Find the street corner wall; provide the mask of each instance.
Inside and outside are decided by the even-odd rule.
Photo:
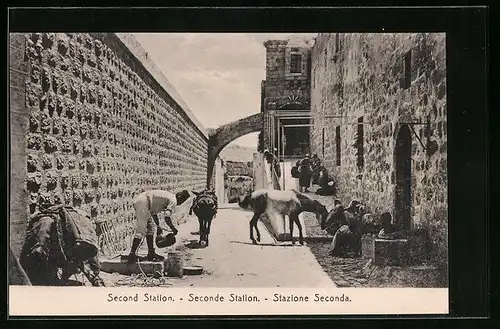
[[[227,164],[222,158],[218,157],[216,160],[214,168],[215,173],[214,176],[214,186],[216,194],[219,204],[227,203],[227,194],[225,188],[226,184],[225,180],[227,168]]]
[[[446,91],[446,45],[445,34],[439,33],[392,34],[338,34],[319,34],[312,51],[311,105],[314,122],[311,135],[313,153],[324,154],[324,161],[329,171],[336,179],[339,190],[339,197],[345,202],[358,197],[375,213],[390,211],[394,214],[395,185],[395,172],[394,153],[397,134],[402,124],[413,122],[430,122],[430,141],[428,145],[425,125],[413,125],[411,154],[412,178],[412,226],[417,227],[428,227],[437,247],[436,261],[446,260],[448,240],[447,191],[447,114]],[[363,142],[364,166],[358,169],[356,152],[357,120],[363,116]],[[340,129],[340,155],[336,153],[336,127]],[[417,135],[422,142],[432,152],[427,152],[418,140]],[[408,70],[409,74],[405,74],[405,63]],[[340,156],[340,165],[336,160]],[[409,86],[404,83],[408,79]]]
[[[27,222],[28,196],[26,189],[26,179],[27,171],[26,166],[27,152],[26,148],[27,144],[27,137],[26,133],[28,128],[29,114],[25,101],[26,89],[26,82],[29,78],[28,71],[28,63],[24,60],[25,52],[25,36],[22,34],[10,34],[9,38],[10,47],[9,58],[10,62],[9,71],[10,128],[9,129],[10,141],[10,160],[9,164],[10,174],[10,185],[9,189],[10,209],[10,247],[15,256],[19,257],[24,239]]]
[[[165,78],[154,66],[131,35],[63,33],[34,33],[30,34],[11,34],[10,49],[11,178],[11,242],[13,249],[19,249],[24,236],[23,230],[28,216],[36,211],[41,201],[58,202],[79,208],[89,214],[93,220],[107,220],[116,234],[116,240],[120,242],[119,249],[127,246],[134,229],[133,198],[140,192],[150,189],[164,189],[174,192],[184,189],[200,189],[205,187],[207,174],[207,136]],[[104,243],[101,247],[105,253],[109,246]]]

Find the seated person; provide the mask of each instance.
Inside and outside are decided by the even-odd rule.
[[[329,254],[333,256],[343,256],[350,251],[355,244],[356,237],[350,227],[352,223],[352,219],[347,217],[351,214],[346,210],[344,210],[343,205],[337,204],[332,212],[332,218],[337,220],[332,222],[338,224],[335,226],[331,226],[330,230],[326,230],[331,234],[333,230],[332,228],[337,228],[334,234],[331,245],[330,249]]]
[[[324,225],[322,225],[322,229],[329,233],[329,234],[334,235],[338,228],[344,225],[348,225],[344,214],[344,208],[340,203],[338,200],[334,201],[339,203],[334,203],[334,207],[329,213],[326,220]]]
[[[349,204],[347,208],[345,210],[345,214],[348,221],[355,219],[358,214],[358,208],[360,205],[359,201],[355,200],[352,200]]]
[[[320,187],[316,192],[316,194],[325,196],[329,195],[333,195],[336,193],[336,189],[335,184],[333,179],[329,177],[327,169],[323,166],[320,166],[318,182],[318,184]]]
[[[342,256],[348,254],[356,257],[361,254],[361,237],[369,227],[370,219],[373,217],[366,216],[366,208],[356,200],[352,200],[347,208],[344,212],[345,224],[340,227],[335,233],[330,250],[330,254],[334,256]]]
[[[392,223],[392,217],[390,213],[388,212],[384,212],[381,216],[380,220],[381,228],[381,229],[378,234],[378,238],[385,239],[394,239],[394,235],[393,234],[396,230],[394,225]]]
[[[398,230],[396,226],[392,224],[392,216],[387,211],[381,215],[381,229],[378,234],[378,238],[383,239],[394,240],[403,239],[407,240],[409,250],[415,252],[414,255],[422,259],[428,259],[432,248],[432,241],[428,230],[424,228],[402,230]]]
[[[375,220],[375,218],[373,214],[366,211],[364,206],[360,206],[359,210],[361,214],[361,236],[367,235],[376,236],[380,229],[380,227],[379,223]]]
[[[381,215],[381,229],[378,235],[379,238],[386,239],[402,239],[423,238],[427,238],[429,235],[427,229],[422,228],[402,230],[398,230],[396,226],[392,224],[392,217],[390,213],[386,212]]]

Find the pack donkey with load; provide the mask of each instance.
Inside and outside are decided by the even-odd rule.
[[[45,205],[41,210],[30,217],[24,244],[21,253],[19,261],[33,285],[63,286],[71,284],[70,277],[78,273],[83,273],[93,286],[105,286],[104,281],[100,277],[100,263],[98,257],[98,244],[97,235],[90,217],[73,208],[60,205]]]
[[[212,220],[214,219],[217,213],[218,207],[218,199],[213,190],[206,189],[201,192],[197,192],[193,191],[195,195],[192,205],[189,212],[189,215],[195,214],[197,216],[199,223],[199,233],[200,237],[199,241],[200,247],[204,242],[208,247],[209,243],[209,237]]]

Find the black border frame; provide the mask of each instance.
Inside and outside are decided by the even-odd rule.
[[[448,167],[449,179],[449,266],[450,312],[449,316],[435,315],[440,318],[461,317],[489,317],[489,186],[489,124],[488,120],[489,54],[489,12],[486,6],[455,7],[345,7],[341,8],[327,7],[279,7],[243,7],[223,8],[219,7],[173,8],[75,8],[70,9],[24,8],[10,9],[8,13],[8,32],[57,32],[61,31],[84,32],[167,32],[446,32],[447,46]],[[194,317],[171,316],[167,317],[107,317],[88,317],[94,319],[197,319],[210,318],[227,319],[227,316]],[[305,316],[305,318],[329,319],[350,318],[381,318],[372,316],[332,316]],[[245,319],[295,319],[288,316],[249,316]],[[385,318],[423,318],[428,316],[381,316]],[[31,319],[23,317],[9,317],[9,319]],[[6,157],[8,166],[10,156],[7,152]],[[64,319],[69,317],[53,317]]]

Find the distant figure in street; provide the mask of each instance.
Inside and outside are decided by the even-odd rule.
[[[128,257],[128,263],[135,263],[137,260],[136,252],[144,236],[146,237],[148,252],[146,259],[149,261],[161,261],[165,258],[155,253],[153,233],[153,220],[157,227],[156,235],[162,235],[162,230],[159,224],[158,214],[163,211],[165,223],[169,226],[175,236],[178,232],[172,222],[171,217],[175,209],[175,205],[180,205],[190,198],[189,192],[185,190],[175,194],[162,190],[151,190],[140,193],[134,200],[133,203],[136,215],[136,230],[130,253]]]
[[[317,185],[318,185],[319,174],[320,172],[321,161],[316,154],[314,154],[311,159],[311,183]]]
[[[272,167],[276,173],[278,179],[279,178],[281,177],[281,170],[279,160],[275,155],[271,154],[269,150],[265,149],[263,153],[264,155],[264,157],[268,163],[272,165]]]
[[[300,192],[309,192],[308,189],[310,187],[311,179],[311,174],[310,167],[311,163],[310,159],[309,154],[305,154],[307,155],[300,161],[299,171],[300,170],[299,184],[300,186]]]

